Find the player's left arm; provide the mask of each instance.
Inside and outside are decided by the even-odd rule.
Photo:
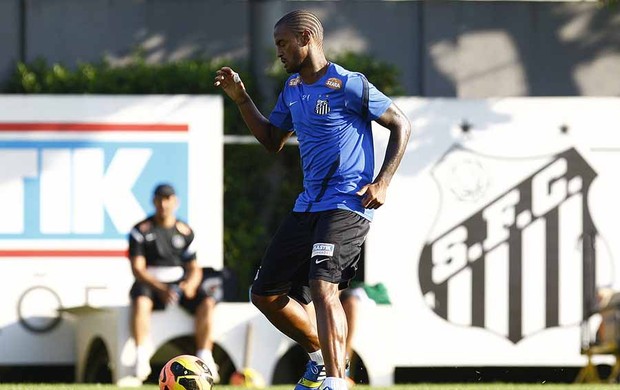
[[[372,183],[366,185],[359,190],[357,194],[362,196],[362,204],[365,208],[374,209],[381,207],[385,202],[387,190],[392,178],[398,167],[406,150],[411,131],[411,125],[406,115],[402,112],[400,108],[392,103],[380,117],[375,121],[390,131],[389,139],[384,160],[378,175]]]

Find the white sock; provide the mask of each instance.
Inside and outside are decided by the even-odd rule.
[[[150,356],[149,349],[145,345],[136,346],[136,350],[135,373],[136,377],[143,381],[147,379],[147,378],[151,372],[150,361]]]
[[[212,354],[212,350],[208,349],[197,349],[196,356],[204,362],[210,370],[213,377],[215,383],[220,383],[219,367],[215,361]]]
[[[346,381],[344,378],[330,377],[325,378],[325,379],[320,387],[321,389],[325,389],[328,388],[332,390],[348,390],[348,386]]]
[[[324,365],[324,361],[321,350],[317,350],[317,351],[309,353],[309,355],[310,359],[320,365]]]
[[[136,346],[136,361],[137,363],[148,362],[150,359],[148,348],[144,345],[138,345],[140,346]]]
[[[214,362],[214,357],[213,359],[212,351],[209,349],[198,349],[196,355],[199,358],[209,365]]]

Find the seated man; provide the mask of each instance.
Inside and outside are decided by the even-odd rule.
[[[211,334],[213,311],[217,300],[210,292],[202,288],[202,268],[198,265],[193,247],[194,233],[186,223],[175,218],[178,201],[174,188],[168,184],[160,184],[155,188],[153,199],[155,214],[136,224],[129,234],[129,256],[135,281],[131,289],[132,315],[131,328],[136,346],[136,377],[143,381],[147,378],[151,371],[150,362],[150,351],[145,347],[150,331],[151,310],[162,310],[168,305],[177,303],[194,316],[195,320],[196,355],[204,361],[212,371],[215,381],[219,382],[219,375],[212,354],[213,342]]]

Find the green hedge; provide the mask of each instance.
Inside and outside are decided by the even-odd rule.
[[[224,263],[237,274],[239,280],[238,300],[247,301],[249,285],[271,236],[282,218],[292,207],[297,194],[301,191],[302,176],[296,146],[286,146],[282,152],[275,156],[269,155],[260,145],[226,145],[224,153]],[[214,73],[225,64],[231,66],[240,73],[248,90],[255,97],[255,84],[245,63],[228,63],[221,60],[207,60],[195,59],[155,65],[146,63],[139,57],[126,66],[113,66],[104,61],[96,63],[80,63],[73,67],[68,67],[61,64],[48,64],[41,59],[28,64],[18,63],[12,75],[2,88],[3,93],[39,94],[221,94],[220,89],[213,86]],[[404,91],[398,80],[400,72],[392,65],[373,60],[370,56],[348,53],[332,58],[346,68],[364,73],[375,86],[390,96],[402,95]],[[249,134],[235,106],[229,99],[225,99],[224,128],[225,134]],[[277,89],[273,91],[274,99],[287,76],[278,62],[265,76],[270,77]]]

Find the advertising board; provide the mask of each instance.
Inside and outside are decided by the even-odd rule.
[[[133,225],[153,212],[152,191],[159,182],[172,183],[181,202],[177,215],[195,229],[198,258],[202,266],[222,267],[222,228],[223,110],[221,97],[161,96],[136,97],[120,96],[66,96],[0,96],[0,215],[0,289],[3,299],[0,322],[0,364],[73,364],[75,351],[72,325],[64,319],[59,309],[83,305],[127,305],[129,288],[133,279],[127,257],[127,234]]]

